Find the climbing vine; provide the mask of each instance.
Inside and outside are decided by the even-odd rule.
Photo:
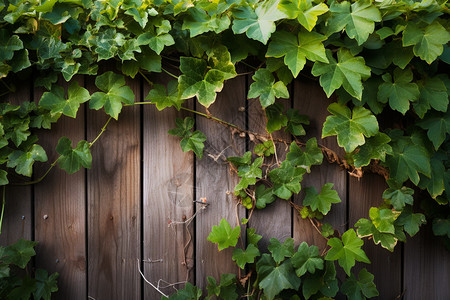
[[[0,98],[16,91],[16,78],[34,76],[36,86],[46,90],[37,103],[25,99],[20,104],[0,103],[0,185],[39,183],[57,165],[69,173],[91,167],[92,159],[90,149],[106,129],[111,118],[116,120],[127,106],[153,104],[159,110],[168,109],[187,110],[250,137],[255,147],[241,157],[228,157],[229,164],[240,180],[234,191],[236,198],[247,210],[262,209],[274,201],[287,201],[327,239],[327,252],[319,255],[317,247],[302,243],[296,250],[291,239],[282,242],[272,238],[267,253],[261,254],[257,246],[260,237],[251,228],[247,229],[247,247],[233,250],[233,259],[246,275],[223,274],[219,281],[208,278],[208,297],[218,296],[227,299],[237,299],[239,293],[250,298],[331,299],[339,290],[351,299],[363,299],[377,295],[372,274],[363,268],[356,277],[351,271],[356,261],[371,262],[361,248],[366,237],[392,252],[398,242],[416,234],[423,223],[430,222],[434,232],[450,247],[450,114],[448,110],[450,81],[446,71],[450,62],[448,3],[442,0],[323,1],[319,0],[126,0],[122,1],[62,0],[0,0]],[[301,187],[301,181],[314,165],[321,165],[325,161],[338,164],[354,176],[361,177],[366,172],[374,172],[386,178],[389,187],[383,194],[384,204],[370,209],[369,219],[360,219],[351,229],[341,233],[321,221],[334,204],[341,201],[332,183],[326,183],[319,192],[312,187]],[[34,162],[47,162],[46,152],[39,144],[34,129],[49,129],[62,115],[75,118],[82,103],[88,103],[89,109],[102,110],[110,117],[94,141],[74,141],[62,136],[55,150],[60,156],[51,164],[44,176],[33,181],[18,182],[14,173],[31,178]],[[267,119],[266,134],[251,132],[217,118],[188,108],[186,104],[195,100],[206,109],[213,104],[228,79],[250,73],[252,80],[248,93],[248,101],[259,101]],[[290,97],[288,85],[295,79],[304,76],[317,79],[328,97],[337,96],[328,106],[329,115],[323,125],[322,137],[334,136],[347,155],[341,157],[314,139],[304,140],[309,121],[307,117],[292,109],[285,111],[282,102]],[[183,151],[192,151],[201,159],[206,135],[194,129],[194,118],[176,120],[176,127],[168,132],[180,137]],[[208,239],[222,249],[236,246],[241,230],[224,221],[214,226]],[[144,102],[135,102],[135,96],[124,78],[140,76],[152,87]],[[276,149],[277,144],[289,142],[271,136],[281,129],[293,136],[286,159],[280,162]],[[199,299],[202,291],[188,284],[169,299]],[[92,94],[73,79],[75,75],[95,76],[95,84],[99,91]],[[150,82],[152,73],[164,73],[173,78],[166,86]],[[346,272],[348,279],[338,287],[334,260]],[[301,207],[289,200],[303,188],[306,192]],[[102,62],[112,62],[118,70],[102,72]],[[57,83],[60,76],[69,83],[66,89]],[[47,300],[54,289],[47,290],[39,294]],[[415,203],[414,193],[420,193],[420,203]],[[1,219],[6,204],[3,196]],[[2,270],[0,278],[9,276]],[[236,69],[247,71],[238,75]]]

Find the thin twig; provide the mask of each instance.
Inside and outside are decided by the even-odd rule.
[[[151,82],[145,74],[140,70],[139,69],[139,73],[145,80],[150,86],[153,86],[153,82]]]
[[[179,77],[171,73],[165,69],[163,68],[161,68],[161,70],[170,76],[178,80]]]
[[[146,282],[150,285],[163,296],[167,298],[169,297],[165,294],[153,284],[148,280],[146,278],[142,272],[140,268],[140,263],[139,259],[137,259],[138,265],[138,270],[141,276],[144,280]]]

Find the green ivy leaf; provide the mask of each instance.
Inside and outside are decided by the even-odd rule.
[[[287,125],[288,121],[288,120],[287,116],[283,113],[284,108],[282,104],[280,103],[274,103],[266,108],[265,111],[267,119],[266,130],[267,128],[268,133],[271,133],[278,130]]]
[[[333,235],[334,233],[334,229],[332,225],[328,223],[324,223],[321,227],[321,232],[322,236],[326,237],[326,238]]]
[[[321,149],[318,147],[316,138],[310,138],[306,143],[304,150],[303,152],[300,147],[294,142],[291,143],[289,152],[287,154],[286,159],[294,166],[305,168],[309,174],[312,165],[321,165],[323,160],[323,155]]]
[[[44,162],[48,160],[45,150],[39,145],[35,144],[26,152],[20,150],[16,150],[11,153],[8,157],[7,167],[11,168],[15,168],[16,173],[26,176],[31,177],[33,169],[33,165],[35,161]]]
[[[299,136],[306,135],[306,132],[302,124],[308,125],[310,124],[308,116],[299,114],[298,110],[294,109],[288,109],[287,113],[288,121],[285,131],[291,133],[292,135]]]
[[[15,287],[8,295],[8,299],[30,299],[33,292],[35,291],[36,287],[36,281],[34,278],[30,278],[27,274],[22,279],[19,286]]]
[[[220,299],[228,299],[235,300],[238,298],[238,294],[236,292],[236,274],[230,274],[224,273],[226,274],[221,274],[220,284],[218,286],[216,281],[213,277],[209,276],[207,278],[208,284],[207,289],[208,293],[208,297],[206,297],[206,300],[215,299],[220,296]]]
[[[388,144],[391,140],[388,135],[380,132],[373,136],[365,140],[365,142],[352,157],[354,162],[354,166],[358,168],[369,165],[371,160],[374,159],[378,160],[385,161],[386,154],[392,154],[392,147]]]
[[[319,255],[319,251],[317,246],[308,246],[307,242],[302,242],[299,247],[296,253],[291,257],[292,264],[296,270],[296,273],[298,277],[302,276],[307,272],[314,274],[316,270],[322,270],[324,266],[324,261]]]
[[[343,105],[336,103],[329,104],[328,111],[333,115],[327,117],[323,126],[322,137],[323,138],[328,136],[337,135],[337,139],[339,146],[344,147],[346,152],[350,152],[354,151],[356,147],[365,143],[365,137],[370,137],[376,135],[378,132],[378,123],[376,117],[368,110],[362,107],[355,107],[352,113],[349,108]]]
[[[0,170],[0,186],[6,185],[10,182],[9,181],[7,177],[8,173],[4,170]],[[1,275],[0,277],[1,279]]]
[[[335,297],[339,289],[338,285],[338,281],[336,278],[336,272],[334,262],[330,261],[325,261],[324,270],[316,270],[314,274],[305,274],[302,278],[303,282],[302,287],[302,293],[306,300],[319,293],[326,297],[318,298],[324,300],[334,299],[329,297]]]
[[[232,229],[226,219],[222,219],[219,225],[214,225],[210,233],[207,238],[208,241],[218,244],[218,250],[220,251],[227,248],[231,246],[236,246],[240,233],[241,228],[238,226]]]
[[[364,58],[358,56],[358,57],[353,56],[350,51],[343,48],[340,48],[337,54],[337,62],[334,58],[330,50],[325,51],[329,62],[328,64],[318,61],[316,61],[311,71],[314,76],[320,76],[320,83],[328,97],[337,89],[343,86],[348,93],[354,97],[360,100],[362,96],[362,92],[363,88],[361,80],[366,79],[370,76],[371,72],[370,68],[365,65]]]
[[[256,231],[256,229],[254,228],[247,228],[247,243],[250,244],[254,244],[256,247],[259,240],[261,240],[262,236],[255,233]]]
[[[443,218],[437,218],[433,219],[433,224],[432,226],[434,234],[438,236],[445,236],[448,238],[450,238],[450,218],[445,219]]]
[[[168,83],[167,88],[167,93],[165,86],[159,84],[155,84],[145,99],[145,100],[149,100],[156,105],[157,109],[160,111],[168,107],[174,106],[177,110],[181,110],[181,106],[184,102],[184,100],[180,99],[178,93],[178,82],[173,80]]]
[[[88,90],[78,85],[78,82],[74,81],[70,85],[68,89],[68,97],[69,98],[65,99],[64,90],[62,87],[54,85],[50,92],[45,92],[42,96],[39,102],[39,106],[44,108],[49,109],[52,114],[63,114],[72,118],[76,118],[77,112],[81,104],[89,100],[90,99],[90,95]]]
[[[262,183],[255,188],[256,208],[261,209],[265,208],[267,204],[273,203],[276,199],[275,195],[273,193],[273,189],[271,188],[266,188]]]
[[[370,298],[375,297],[379,295],[379,293],[374,282],[373,281],[375,276],[370,273],[364,268],[358,273],[358,281],[352,273],[349,278],[342,284],[341,288],[341,292],[347,296],[349,300],[356,300]]]
[[[418,85],[420,92],[420,96],[417,101],[413,102],[414,109],[417,114],[420,118],[423,118],[426,112],[432,108],[437,111],[446,112],[448,107],[449,102],[447,90],[445,84],[442,79],[438,77],[434,77],[419,81],[418,80]]]
[[[58,161],[59,167],[67,172],[67,173],[72,174],[80,170],[82,167],[90,169],[92,164],[92,158],[90,148],[90,143],[83,140],[78,143],[76,148],[72,149],[72,143],[70,139],[66,137],[60,138],[56,147],[56,151],[61,155]]]
[[[301,182],[305,173],[306,173],[306,169],[299,167],[295,167],[288,161],[286,160],[282,162],[280,167],[269,172],[269,176],[273,184],[273,193],[277,196],[282,199],[288,200],[294,193],[299,193],[301,189]]]
[[[238,176],[241,178],[239,183],[235,186],[235,191],[239,191],[245,189],[250,185],[254,185],[256,183],[257,179],[262,177],[262,171],[260,167],[262,166],[264,158],[263,160],[262,156],[255,159],[255,160],[251,165],[247,165],[239,166],[238,171]]]
[[[444,160],[448,160],[448,154],[442,151],[438,151],[433,154],[430,160],[431,172],[429,178],[422,175],[419,184],[422,189],[426,187],[430,195],[434,199],[439,196],[444,192],[444,176],[446,169],[443,162]]]
[[[51,293],[59,291],[58,290],[57,283],[57,279],[59,276],[59,274],[55,272],[49,276],[47,271],[42,269],[37,269],[35,274],[36,284],[36,291],[32,292],[35,299],[39,299],[50,300],[51,298]]]
[[[162,299],[169,300],[200,300],[202,295],[202,289],[192,285],[190,282],[186,282],[184,289],[181,289],[177,290],[177,293],[173,294],[168,298],[163,296]]]
[[[293,256],[295,252],[294,247],[294,240],[291,238],[287,238],[282,244],[278,239],[274,238],[270,238],[270,243],[267,248],[270,251],[275,262],[278,264],[287,258]]]
[[[233,12],[234,19],[232,29],[235,34],[240,34],[245,32],[248,37],[266,44],[271,35],[276,29],[275,22],[287,16],[277,8],[280,0],[269,0],[267,1],[263,1],[258,3],[254,11],[250,6],[241,6],[234,9]]]
[[[245,251],[240,248],[237,248],[233,250],[233,254],[232,258],[241,269],[244,269],[246,264],[250,263],[254,263],[256,257],[260,255],[259,249],[253,244],[250,243],[247,247]]]
[[[251,165],[252,161],[251,157],[252,155],[253,154],[249,151],[248,151],[241,157],[228,157],[227,160],[231,162],[236,166],[238,166],[236,167],[248,165],[247,166]]]
[[[412,211],[412,207],[410,206],[406,206],[403,210],[399,217],[398,217],[396,221],[396,225],[403,226],[404,230],[412,237],[413,236],[417,233],[419,232],[419,227],[424,224],[426,224],[426,219],[424,215],[420,213],[413,213]]]
[[[272,36],[271,42],[269,44],[266,56],[271,57],[278,57],[276,58],[284,57],[284,63],[291,71],[294,77],[296,78],[305,65],[307,59],[313,62],[318,61],[325,63],[328,63],[328,61],[323,43],[326,37],[315,32],[300,31],[297,36],[291,33],[284,31],[277,31]]]
[[[392,252],[396,245],[399,238],[397,237],[398,231],[394,234],[390,233],[384,233],[379,231],[375,226],[371,220],[366,219],[362,218],[355,223],[355,227],[357,227],[358,237],[365,237],[372,236],[374,242],[377,246],[380,242],[382,247]]]
[[[433,144],[436,151],[440,147],[445,140],[446,136],[450,134],[450,110],[444,114],[436,112],[432,112],[426,115],[424,119],[416,124],[427,131],[427,135],[430,140]]]
[[[377,7],[373,5],[371,1],[357,1],[352,4],[346,1],[341,2],[333,2],[330,7],[330,17],[327,22],[328,33],[340,32],[345,28],[347,35],[351,38],[357,40],[358,45],[362,45],[368,38],[369,34],[373,32],[375,27],[375,22],[379,22],[382,20],[380,12]]]
[[[206,136],[201,132],[197,130],[196,131],[192,131],[195,122],[192,117],[186,117],[184,120],[180,118],[176,118],[176,125],[177,127],[168,131],[169,134],[181,137],[182,139],[180,143],[183,152],[187,152],[191,150],[194,152],[197,157],[201,159],[203,155],[204,143],[206,140]]]
[[[389,202],[394,208],[395,209],[399,211],[403,210],[403,209],[407,203],[408,204],[412,205],[414,200],[412,195],[414,194],[414,190],[410,188],[404,186],[400,187],[399,186],[392,185],[389,189],[385,190],[382,195],[383,199],[385,199],[389,201]]]
[[[92,38],[91,42],[95,47],[95,51],[98,55],[98,61],[103,60],[107,60],[114,57],[117,53],[119,48],[125,43],[125,38],[123,34],[117,32],[115,28],[107,28],[109,29],[99,31],[98,35],[93,39]]]
[[[227,14],[218,15],[214,13],[210,14],[210,12],[204,10],[196,7],[188,9],[189,15],[184,18],[183,23],[182,29],[185,30],[189,29],[191,38],[209,31],[214,31],[215,33],[219,33],[229,28],[231,22]]]
[[[413,74],[410,69],[402,70],[397,67],[394,71],[394,76],[393,81],[390,74],[386,73],[382,77],[385,82],[379,86],[378,95],[378,100],[383,103],[389,102],[391,108],[400,112],[404,115],[409,109],[410,103],[419,99],[420,93],[418,87],[415,83],[410,83],[413,79]]]
[[[272,73],[267,69],[261,68],[255,72],[252,78],[255,82],[251,84],[248,94],[248,98],[250,99],[259,97],[262,107],[265,108],[275,103],[275,98],[280,98],[289,99],[289,93],[287,89],[285,84],[281,81],[274,82],[276,81]]]
[[[281,0],[278,7],[281,11],[287,15],[289,19],[293,19],[297,18],[298,22],[305,28],[310,31],[315,27],[318,19],[318,16],[322,15],[328,11],[328,6],[324,3],[320,3],[314,6],[311,0]]]
[[[402,41],[404,47],[409,46],[414,46],[413,50],[415,55],[426,61],[429,64],[436,60],[443,52],[443,45],[447,44],[450,40],[450,34],[437,20],[425,27],[421,27],[417,24],[409,21],[403,33]]]
[[[313,211],[320,211],[325,216],[331,209],[331,204],[336,203],[340,203],[341,201],[338,194],[336,190],[332,190],[334,183],[326,183],[322,188],[319,195],[314,187],[309,187],[305,188],[305,197],[303,201],[303,205],[310,206]]]
[[[389,209],[380,209],[376,207],[371,207],[369,211],[369,216],[372,221],[372,222],[377,230],[383,233],[389,233],[394,234],[395,230],[394,223],[400,214],[400,212]]]
[[[13,264],[23,269],[24,269],[30,260],[32,256],[36,255],[34,248],[38,243],[33,241],[28,241],[23,239],[19,239],[16,243],[9,245],[4,248],[3,257],[1,258],[3,262],[9,264]]]
[[[330,239],[327,243],[331,248],[326,255],[325,260],[338,260],[339,265],[343,268],[346,274],[350,276],[350,272],[351,268],[355,265],[355,261],[359,261],[367,263],[371,263],[370,262],[365,253],[361,248],[364,243],[363,240],[356,236],[356,232],[352,229],[348,229],[342,236],[342,242],[340,239],[335,237]]]
[[[280,265],[277,265],[273,259],[271,258],[269,254],[264,254],[261,258],[257,263],[257,273],[261,276],[261,280],[259,283],[259,287],[264,291],[264,295],[270,300],[274,299],[274,297],[282,291],[286,289],[292,289],[296,290],[300,287],[301,279],[295,275],[295,271],[290,261],[286,261]]]
[[[267,157],[274,154],[275,152],[274,143],[270,140],[268,140],[260,144],[257,144],[254,149],[254,153],[259,156],[265,156]]]
[[[173,37],[168,33],[171,29],[171,23],[167,20],[162,20],[160,24],[157,24],[157,29],[155,30],[146,31],[137,37],[137,44],[140,46],[144,45],[148,45],[151,49],[159,55],[163,50],[164,48],[175,44]]]
[[[23,44],[18,35],[10,35],[8,30],[4,29],[0,29],[0,62],[3,61],[10,60],[14,57],[14,52],[23,49]]]
[[[91,95],[90,108],[98,110],[103,107],[104,107],[106,113],[117,120],[118,116],[122,109],[123,104],[130,105],[134,103],[134,94],[130,87],[126,86],[124,77],[118,74],[109,71],[96,77],[95,84],[102,92],[97,92]]]

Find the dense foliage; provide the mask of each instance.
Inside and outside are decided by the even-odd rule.
[[[209,279],[208,294],[233,299],[236,289],[260,290],[254,297],[299,299],[290,292],[301,289],[303,298],[334,297],[338,289],[333,261],[337,261],[349,277],[339,289],[351,299],[362,299],[376,295],[372,275],[364,269],[356,276],[350,272],[356,261],[370,262],[361,248],[365,236],[392,252],[398,242],[416,234],[425,222],[432,223],[434,233],[448,245],[450,240],[450,114],[448,110],[450,81],[446,71],[450,62],[448,3],[442,0],[321,1],[317,0],[150,0],[101,1],[81,0],[0,0],[0,97],[15,91],[14,83],[17,77],[35,76],[35,85],[46,89],[38,103],[24,101],[19,105],[0,102],[0,185],[7,186],[15,174],[31,177],[34,161],[47,162],[46,152],[39,144],[33,129],[47,129],[63,115],[75,118],[80,105],[88,102],[91,109],[102,110],[116,120],[125,106],[152,103],[160,110],[170,107],[185,109],[184,103],[194,96],[205,108],[214,103],[226,80],[237,76],[236,65],[243,65],[252,70],[253,81],[248,92],[248,99],[259,99],[267,117],[267,134],[260,138],[252,153],[228,159],[241,180],[234,190],[238,200],[248,209],[262,209],[279,198],[287,201],[301,190],[301,181],[312,165],[320,165],[331,152],[312,139],[301,142],[309,121],[296,110],[284,111],[281,102],[290,97],[287,85],[301,75],[317,77],[327,96],[338,95],[328,108],[330,114],[323,125],[322,137],[335,136],[347,155],[339,160],[346,169],[359,176],[373,170],[387,178],[389,188],[383,193],[384,205],[370,208],[370,219],[360,219],[353,228],[341,234],[319,220],[340,200],[331,183],[325,184],[320,192],[308,186],[302,205],[296,207],[303,218],[312,218],[328,241],[328,254],[319,255],[316,247],[303,244],[295,251],[291,239],[282,243],[271,239],[270,253],[260,254],[256,243],[250,241],[246,249],[236,249],[233,258],[242,270],[248,263],[256,266],[254,275],[241,282],[226,274],[219,281]],[[92,160],[90,149],[95,141],[76,141],[76,147],[67,137],[62,137],[56,148],[59,157],[50,167],[57,165],[72,174],[82,167],[90,168]],[[201,159],[206,135],[194,129],[194,119],[179,120],[170,134],[180,136],[183,151],[192,150]],[[219,250],[235,245],[240,233],[224,221],[212,230],[209,240],[218,244]],[[276,154],[276,146],[271,133],[283,129],[295,137],[286,159],[266,167]],[[124,76],[133,78],[139,74],[153,86],[144,102],[134,103],[135,96],[126,83]],[[99,91],[92,94],[72,78],[78,74],[94,76]],[[146,74],[164,72],[175,78],[166,86],[151,83]],[[114,61],[119,71],[98,72],[101,61]],[[201,292],[188,284],[181,299],[200,297]],[[66,90],[57,83],[60,74],[69,84]],[[210,119],[236,129],[235,125],[204,115]],[[421,202],[414,205],[415,194],[420,193]]]

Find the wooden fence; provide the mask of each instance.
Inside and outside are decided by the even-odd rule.
[[[141,278],[138,269],[139,263],[147,279],[161,286],[161,290],[169,294],[182,285],[166,286],[187,280],[205,288],[207,275],[218,277],[219,273],[238,271],[231,259],[231,250],[217,251],[217,247],[206,240],[211,228],[224,217],[233,225],[248,212],[237,206],[232,192],[237,180],[222,157],[240,155],[253,148],[253,143],[212,121],[197,116],[196,127],[208,136],[203,159],[199,160],[181,151],[178,138],[168,135],[167,131],[174,127],[175,117],[185,117],[186,113],[170,109],[158,112],[153,105],[125,107],[117,122],[113,121],[92,149],[93,165],[91,170],[82,170],[70,176],[59,170],[53,170],[43,182],[29,187],[8,187],[4,227],[0,240],[1,245],[13,242],[21,237],[38,241],[37,254],[33,262],[35,266],[59,272],[59,290],[53,299],[159,299],[159,294]],[[450,299],[450,255],[432,235],[430,226],[425,226],[417,236],[400,245],[391,253],[368,241],[364,247],[373,264],[364,266],[374,274],[381,299],[437,299]],[[325,163],[305,177],[301,185],[319,187],[332,181],[343,202],[335,206],[326,219],[342,232],[362,217],[368,217],[369,208],[382,202],[381,195],[386,187],[383,178],[368,173],[360,180],[350,176],[336,165]],[[283,199],[252,215],[249,226],[264,236],[263,245],[272,237],[283,239],[293,237],[298,245],[302,240],[324,247],[325,243],[308,221],[302,220]],[[245,100],[251,77],[240,76],[227,83],[210,110],[213,115],[253,131],[264,132],[265,120],[257,100]],[[77,119],[63,118],[48,132],[40,132],[40,144],[47,150],[50,162],[56,158],[55,147],[60,136],[66,136],[75,142],[82,139],[93,140],[107,119],[105,112],[89,110],[85,107],[79,111]],[[307,136],[320,138],[322,124],[328,114],[326,108],[330,102],[315,81],[302,78],[290,86],[291,100],[283,100],[287,108],[292,107],[312,117]],[[39,100],[42,91],[33,89],[30,82],[20,83],[21,90],[9,99],[16,103],[30,99]],[[136,96],[136,101],[143,101],[150,88],[143,80],[128,81]],[[339,152],[334,136],[320,142]],[[96,90],[93,83],[80,76],[79,81],[92,92]],[[35,169],[36,176],[41,175],[49,165],[38,165]],[[194,201],[204,197],[209,205],[204,209]]]

